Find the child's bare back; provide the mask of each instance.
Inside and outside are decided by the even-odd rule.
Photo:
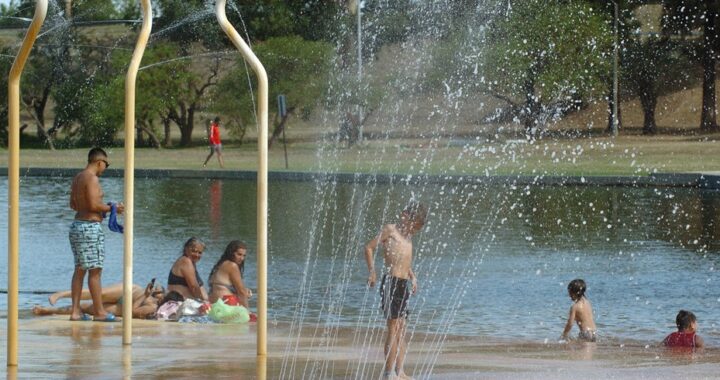
[[[580,338],[586,338],[582,335],[594,336],[596,330],[596,326],[594,322],[592,306],[590,301],[587,298],[583,297],[571,306],[570,314],[574,314],[576,322],[580,331]]]
[[[568,339],[568,335],[571,330],[574,323],[577,323],[579,330],[578,339],[580,340],[593,342],[596,341],[596,333],[597,329],[594,320],[592,306],[590,302],[584,295],[586,289],[585,282],[580,279],[572,280],[568,287],[568,293],[570,297],[574,302],[570,309],[567,322],[562,335],[562,339]]]

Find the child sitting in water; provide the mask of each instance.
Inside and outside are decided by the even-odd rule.
[[[702,348],[704,347],[704,342],[702,338],[696,334],[697,330],[697,322],[696,317],[692,312],[684,310],[680,310],[676,317],[676,324],[679,331],[669,334],[663,341],[663,345],[669,347],[675,347]]]
[[[586,285],[583,279],[573,279],[568,286],[568,293],[570,297],[574,302],[570,309],[568,319],[563,332],[561,339],[567,340],[574,321],[576,321],[580,331],[578,335],[578,340],[589,342],[596,342],[596,327],[594,321],[592,307],[590,301],[584,296],[586,289]]]

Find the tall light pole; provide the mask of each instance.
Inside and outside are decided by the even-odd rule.
[[[360,85],[362,82],[362,63],[363,65],[362,56],[362,9],[364,5],[364,1],[360,0],[354,0],[350,2],[349,9],[351,13],[355,12],[356,16],[357,28],[357,89],[358,98],[357,96],[358,105],[357,103],[358,120],[358,142],[363,142],[363,109],[360,100]]]
[[[618,29],[619,25],[619,7],[618,2],[613,0],[614,13],[613,30],[614,35],[613,50],[613,79],[612,100],[611,131],[612,136],[617,136],[619,127],[618,103],[619,99],[618,95],[619,89],[618,77],[619,55],[619,33]]]
[[[362,8],[364,4],[362,1],[357,1],[356,5],[357,23],[357,49],[358,71],[358,80],[360,81],[362,77]]]

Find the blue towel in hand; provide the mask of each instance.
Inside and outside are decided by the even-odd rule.
[[[108,221],[108,227],[111,231],[121,233],[123,233],[124,229],[124,227],[118,223],[117,218],[117,207],[116,203],[108,203],[111,207],[110,215]]]

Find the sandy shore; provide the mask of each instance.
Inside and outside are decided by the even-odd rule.
[[[8,378],[35,378],[110,379],[125,378],[182,379],[217,378],[248,379],[378,379],[382,369],[382,351],[375,338],[371,345],[355,345],[353,341],[354,331],[342,329],[329,338],[310,331],[289,339],[288,327],[269,324],[268,356],[266,361],[257,361],[254,325],[207,325],[149,321],[133,321],[133,345],[122,348],[122,323],[68,322],[64,316],[21,318],[19,336],[19,367],[7,371]],[[664,378],[687,379],[717,378],[720,368],[720,351],[712,348],[698,354],[668,352],[658,348],[616,343],[582,344],[549,344],[503,341],[477,337],[448,337],[438,350],[438,344],[420,344],[434,338],[415,334],[409,349],[406,371],[419,379],[574,379],[583,377],[593,379],[653,379]],[[382,336],[382,328],[367,330],[378,338]],[[1,335],[6,339],[6,322],[3,318]],[[6,352],[2,349],[1,359],[6,362]]]

